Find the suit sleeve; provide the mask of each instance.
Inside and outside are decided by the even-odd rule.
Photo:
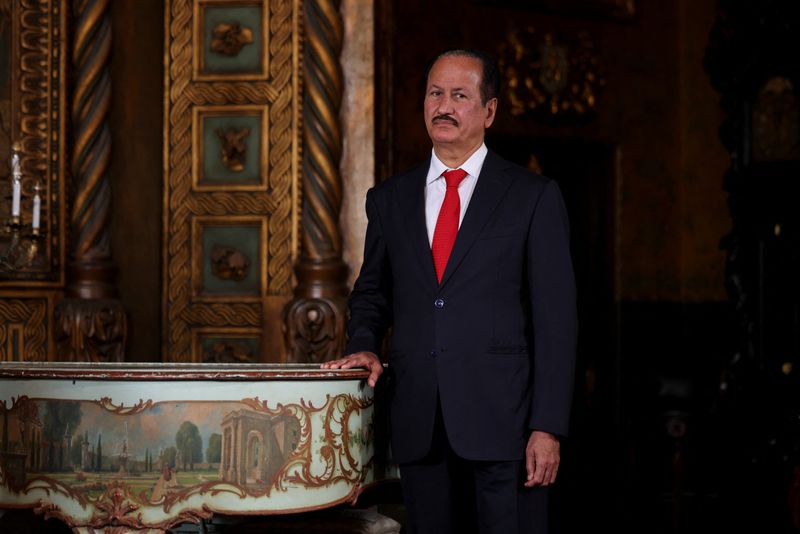
[[[366,209],[368,220],[363,263],[348,302],[350,315],[348,323],[348,342],[345,349],[345,354],[364,351],[380,354],[382,340],[392,320],[391,289],[391,273],[387,249],[374,196],[374,189],[367,192]]]
[[[545,184],[532,218],[528,238],[528,277],[534,336],[534,369],[532,402],[528,424],[529,428],[548,432],[561,436],[567,436],[574,381],[575,355],[577,340],[577,312],[575,283],[569,245],[569,224],[566,210],[559,188],[553,180]]]

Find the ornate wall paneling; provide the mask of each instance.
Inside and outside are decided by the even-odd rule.
[[[0,168],[0,360],[47,360],[52,353],[52,319],[55,302],[62,294],[65,281],[65,116],[65,62],[66,15],[63,2],[52,0],[1,0],[0,6]]]
[[[278,360],[281,346],[280,311],[292,295],[292,265],[297,255],[299,204],[300,13],[298,0],[170,0],[166,2],[165,62],[164,189],[163,356],[172,361],[215,362]]]

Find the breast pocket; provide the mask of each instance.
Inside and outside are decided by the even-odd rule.
[[[481,240],[494,239],[513,237],[519,237],[524,235],[526,229],[518,224],[498,224],[485,228],[477,238]]]

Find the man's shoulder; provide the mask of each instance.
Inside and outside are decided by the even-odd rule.
[[[516,185],[531,187],[538,189],[543,188],[553,180],[529,168],[527,168],[505,159],[491,150],[488,151],[482,172],[486,171],[490,173],[502,175],[513,180]]]
[[[372,189],[375,194],[382,195],[390,194],[400,188],[412,186],[420,181],[427,175],[427,171],[430,165],[430,160],[418,164],[408,169],[393,175],[378,183]]]

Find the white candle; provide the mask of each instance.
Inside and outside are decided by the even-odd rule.
[[[19,217],[20,213],[21,193],[21,181],[18,175],[15,174],[12,181],[13,186],[12,197],[12,217]]]
[[[37,230],[40,228],[41,198],[37,190],[33,200],[32,225],[32,229]]]

